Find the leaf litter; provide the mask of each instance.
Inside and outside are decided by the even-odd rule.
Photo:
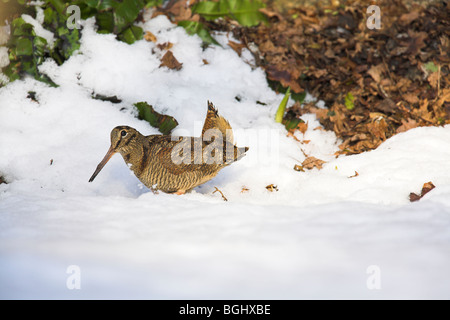
[[[307,91],[326,104],[327,108],[318,108],[315,102],[304,104],[297,102],[287,110],[285,117],[297,118],[307,113],[314,113],[326,130],[333,130],[342,141],[338,154],[356,154],[377,148],[382,142],[396,134],[420,126],[439,126],[450,123],[450,56],[450,8],[446,2],[437,2],[423,6],[416,4],[407,7],[404,1],[379,1],[375,3],[382,9],[381,29],[369,29],[366,24],[368,16],[366,9],[374,1],[346,1],[345,5],[328,6],[318,3],[314,6],[296,6],[285,12],[279,12],[274,8],[262,9],[271,23],[250,27],[240,26],[225,20],[207,21],[206,25],[212,30],[228,31],[241,41],[241,46],[231,45],[239,54],[244,46],[255,56],[256,65],[265,70],[268,80],[278,89],[280,85],[294,93]]]

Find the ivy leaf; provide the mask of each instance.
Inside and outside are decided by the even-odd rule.
[[[118,35],[118,39],[129,44],[131,44],[138,40],[142,39],[143,37],[143,31],[140,27],[132,25],[128,28]]]
[[[187,33],[191,35],[196,34],[201,38],[204,43],[211,44],[220,45],[210,34],[208,30],[206,28],[202,23],[193,21],[184,20],[178,22],[178,26],[179,26],[183,27],[186,31]]]
[[[178,124],[175,118],[170,116],[161,114],[155,111],[152,106],[145,102],[139,102],[134,104],[137,108],[139,112],[139,118],[145,120],[150,123],[150,125],[156,128],[163,134],[169,134]]]
[[[100,11],[107,10],[113,8],[114,2],[113,0],[85,0],[85,2],[89,7],[94,8]]]
[[[11,27],[12,31],[12,36],[25,36],[34,35],[33,27],[31,24],[27,23],[21,18],[18,18],[13,20]]]
[[[33,44],[31,40],[27,38],[22,37],[18,39],[17,38],[15,51],[17,56],[29,56],[33,54]]]
[[[120,33],[123,31],[135,21],[139,14],[140,10],[144,7],[144,3],[140,0],[127,0],[129,1],[124,1],[115,5],[114,15],[115,33]]]

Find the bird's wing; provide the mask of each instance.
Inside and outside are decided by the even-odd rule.
[[[161,136],[157,144],[155,152],[156,156],[163,167],[173,174],[178,174],[205,169],[208,165],[202,162],[202,142],[200,138],[184,137]]]

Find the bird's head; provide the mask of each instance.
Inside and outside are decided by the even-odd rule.
[[[91,183],[109,160],[115,153],[119,153],[124,154],[128,153],[130,149],[134,147],[137,140],[140,136],[140,133],[135,129],[128,126],[116,126],[111,132],[111,144],[109,149],[103,159],[98,165],[95,171],[89,180]]]

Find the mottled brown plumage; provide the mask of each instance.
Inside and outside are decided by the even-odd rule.
[[[231,127],[227,120],[220,116],[212,103],[208,102],[208,110],[201,137],[178,137],[167,135],[154,135],[144,136],[135,129],[127,126],[117,126],[111,132],[111,145],[107,153],[88,182],[92,182],[114,153],[120,153],[124,160],[142,183],[152,190],[160,190],[164,192],[182,194],[191,189],[206,182],[214,177],[221,169],[244,156],[248,148],[239,148],[234,145]]]

